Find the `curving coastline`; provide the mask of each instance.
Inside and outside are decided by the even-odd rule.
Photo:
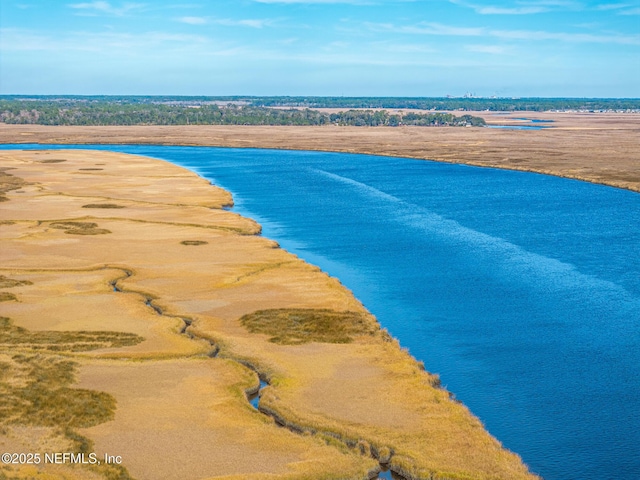
[[[8,186],[2,212],[2,276],[16,280],[10,288],[14,298],[0,304],[3,317],[36,336],[50,330],[64,332],[104,330],[138,335],[140,342],[127,345],[105,345],[89,350],[39,350],[41,356],[72,358],[78,368],[76,388],[112,395],[117,406],[110,418],[60,432],[56,425],[3,424],[0,445],[34,451],[52,443],[69,448],[72,435],[83,437],[96,452],[122,455],[127,470],[133,478],[156,478],[161,471],[165,478],[372,478],[384,463],[406,478],[533,478],[517,456],[503,449],[464,406],[452,400],[433,377],[384,332],[353,295],[337,281],[258,235],[258,225],[222,208],[232,202],[229,195],[188,171],[164,162],[120,153],[77,151],[1,151],[4,174],[24,180]],[[272,317],[287,335],[277,340],[264,333],[252,333],[240,322],[245,315],[258,313]],[[246,395],[257,389],[255,372],[270,385],[261,392],[259,409],[289,428],[284,430],[249,405]],[[2,361],[12,365],[16,354],[33,355],[35,344],[11,345],[0,342]],[[53,477],[85,478],[83,470],[44,466],[38,468]],[[329,323],[308,337],[291,325],[306,321]],[[337,324],[350,326],[339,336],[331,336]],[[9,471],[13,476],[30,475],[26,471]],[[176,449],[178,442],[190,447]]]
[[[488,126],[498,126],[528,124],[523,118],[545,122],[550,128],[535,131],[483,128],[415,127],[353,127],[197,126],[127,126],[79,127],[0,124],[0,143],[81,144],[143,144],[209,146],[329,151],[403,157],[534,172],[608,185],[640,192],[640,164],[637,153],[640,146],[640,114],[548,112],[520,112],[507,114],[499,112],[473,112],[486,119]]]

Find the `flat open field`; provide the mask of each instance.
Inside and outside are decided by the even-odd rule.
[[[31,453],[80,452],[87,463],[0,464],[0,478],[41,479],[195,480],[200,479],[362,479],[375,477],[382,463],[409,479],[534,479],[517,455],[505,450],[461,404],[454,401],[434,377],[400,347],[341,283],[263,238],[258,224],[221,208],[232,203],[231,195],[192,173],[167,162],[129,155],[83,150],[1,151],[0,161],[0,452]],[[259,390],[259,378],[268,384],[260,391],[259,410],[250,405],[247,395]],[[104,454],[121,457],[122,464],[104,462]]]
[[[485,128],[421,127],[336,127],[182,126],[74,127],[26,125],[0,125],[0,143],[100,143],[197,145],[335,151],[397,156],[538,172],[578,179],[640,191],[640,114],[594,113],[470,112],[484,117],[489,125],[533,125],[521,118],[553,121],[534,125],[549,127],[541,130],[516,130]]]

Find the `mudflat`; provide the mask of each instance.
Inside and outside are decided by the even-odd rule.
[[[428,127],[348,127],[328,126],[322,127],[284,126],[156,126],[80,127],[21,125],[0,125],[0,143],[36,143],[73,144],[77,143],[195,145],[333,151],[396,156],[537,172],[577,179],[640,191],[640,113],[510,112],[468,112],[485,118],[489,126],[543,126],[541,130],[516,130],[496,128]],[[541,121],[533,124],[529,119]]]
[[[84,454],[85,463],[0,464],[0,477],[57,479],[128,478],[144,479],[265,478],[362,479],[375,477],[382,463],[406,478],[534,479],[518,456],[504,449],[463,405],[451,399],[436,378],[397,344],[341,283],[259,235],[260,226],[223,208],[233,203],[229,194],[190,172],[164,161],[115,153],[77,150],[0,152],[2,208],[0,212],[0,451],[22,453],[76,452]],[[249,403],[248,395],[258,390],[260,378],[268,385],[260,390],[258,410]],[[122,459],[122,463],[105,462],[105,454]]]

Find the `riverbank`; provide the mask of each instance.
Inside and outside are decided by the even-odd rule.
[[[604,184],[640,192],[640,164],[637,153],[640,147],[640,114],[539,112],[472,112],[483,117],[490,127],[532,125],[549,127],[539,130],[515,130],[499,128],[419,127],[345,127],[173,126],[72,127],[29,125],[0,125],[0,143],[83,144],[139,144],[220,146],[227,147],[333,151],[404,157],[536,172]]]
[[[375,476],[381,462],[407,478],[533,479],[518,457],[502,448],[464,406],[450,399],[447,391],[393,340],[340,282],[279,248],[274,242],[257,235],[259,225],[222,208],[233,203],[229,194],[190,172],[163,161],[109,152],[62,150],[56,151],[1,151],[3,174],[2,242],[0,359],[4,374],[0,379],[7,401],[0,431],[0,448],[8,452],[77,451],[122,457],[122,464],[89,465],[48,464],[0,467],[9,476],[19,478],[128,478],[146,479],[165,478],[363,478]],[[258,413],[246,398],[259,384],[258,376],[268,384],[261,392]]]

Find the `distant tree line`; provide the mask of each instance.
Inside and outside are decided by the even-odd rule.
[[[485,126],[484,119],[467,114],[459,116],[442,112],[416,113],[418,112],[392,113],[385,110],[350,110],[333,113],[328,113],[306,108],[294,108],[282,109],[231,103],[225,106],[209,103],[203,103],[196,105],[188,105],[175,101],[164,103],[133,102],[94,100],[78,100],[66,98],[53,100],[26,100],[0,99],[0,123],[15,124],[65,125],[81,126],[98,125],[292,125],[388,126],[412,125],[417,126]]]
[[[577,98],[480,98],[476,97],[466,98],[445,98],[359,97],[269,97],[257,98],[244,98],[245,102],[250,100],[251,105],[262,106],[289,106],[315,108],[341,108],[362,109],[373,108],[406,109],[464,111],[550,111],[556,110],[565,111],[569,110],[586,111],[627,110],[640,110],[640,99],[599,99]]]
[[[299,97],[280,96],[272,97],[226,96],[219,97],[211,96],[43,96],[5,95],[0,97],[0,101],[15,101],[48,102],[67,107],[85,105],[167,105],[175,107],[189,107],[214,105],[220,107],[230,104],[247,107],[285,107],[314,109],[318,108],[355,109],[411,109],[441,111],[539,111],[568,110],[589,111],[618,110],[616,111],[640,110],[640,99],[596,98],[482,98],[478,97],[464,98],[435,97],[431,98],[423,97]]]

